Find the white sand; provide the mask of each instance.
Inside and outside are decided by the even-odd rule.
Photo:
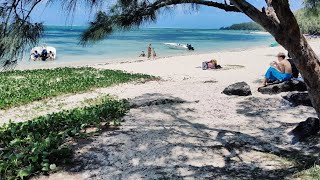
[[[277,58],[273,57],[279,52],[284,50],[280,47],[274,48],[260,48],[243,51],[214,53],[187,56],[173,57],[141,62],[103,65],[91,65],[97,68],[118,69],[138,73],[144,73],[159,76],[164,80],[136,84],[132,83],[108,88],[98,89],[91,93],[64,96],[63,98],[54,98],[56,105],[67,98],[76,101],[82,101],[84,97],[94,94],[111,94],[123,98],[130,98],[131,103],[139,104],[161,99],[179,99],[187,102],[183,103],[157,105],[134,108],[124,117],[125,121],[118,131],[104,132],[100,137],[93,137],[93,141],[76,149],[75,165],[70,169],[51,175],[48,179],[113,179],[182,179],[199,179],[262,178],[280,178],[294,173],[288,169],[293,166],[294,162],[280,157],[284,149],[290,152],[294,149],[305,151],[303,144],[291,145],[287,133],[299,122],[316,115],[313,108],[303,106],[291,107],[281,97],[284,93],[277,95],[262,95],[256,91],[261,79],[270,62]],[[251,87],[253,95],[248,97],[227,96],[221,93],[227,85],[240,81],[246,81]],[[200,68],[201,62],[215,58],[224,69],[218,70],[204,70]],[[0,112],[2,117],[8,117],[15,118],[14,114],[23,114],[29,112],[31,105],[4,112]],[[311,42],[316,52],[320,53],[320,42]],[[67,102],[59,106],[60,110],[66,108],[70,108]],[[52,108],[47,107],[46,112],[57,111],[56,107]],[[297,154],[295,158],[305,156]],[[35,115],[41,112],[34,111]],[[77,106],[75,101],[73,106]],[[39,177],[45,179],[49,177]]]

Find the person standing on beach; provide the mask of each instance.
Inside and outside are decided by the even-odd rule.
[[[152,58],[151,57],[151,49],[152,51],[151,47],[152,49],[151,44],[149,44],[148,49],[148,59]]]
[[[152,48],[152,53],[153,59],[154,61],[156,57],[156,53],[154,49],[155,48]]]

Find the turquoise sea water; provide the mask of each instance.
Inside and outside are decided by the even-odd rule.
[[[258,46],[268,46],[275,41],[270,35],[266,35],[250,34],[249,31],[233,31],[204,29],[175,29],[163,28],[141,29],[124,32],[117,32],[104,40],[84,47],[79,44],[79,40],[80,34],[84,31],[85,27],[48,26],[45,30],[45,34],[41,41],[40,45],[44,43],[49,46],[54,46],[57,50],[57,61],[63,62],[104,60],[109,61],[118,61],[124,59],[137,59],[141,51],[147,51],[147,47],[150,42],[154,48],[159,58],[162,57],[195,53],[216,52],[224,50],[231,50],[248,48]],[[195,47],[195,51],[179,50],[171,49],[162,44],[167,42],[182,43],[188,43]]]

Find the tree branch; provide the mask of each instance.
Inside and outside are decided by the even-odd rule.
[[[31,7],[29,11],[24,19],[25,22],[30,15],[33,10],[36,6],[38,4],[43,0],[37,0]]]
[[[172,5],[185,4],[198,4],[213,7],[221,9],[227,12],[241,12],[239,9],[234,6],[216,2],[201,0],[164,0],[166,1],[161,0],[159,1],[155,1],[152,5],[156,10],[166,6]]]
[[[280,28],[279,24],[275,22],[269,17],[264,13],[262,12],[252,5],[245,0],[230,0],[230,2],[231,2],[240,10],[254,21],[261,25],[263,28],[269,32],[274,36],[280,32]]]
[[[297,20],[296,19],[294,16],[294,15],[290,9],[289,3],[288,0],[279,0],[277,1],[272,1],[272,6],[273,6],[278,18],[279,18],[280,22],[280,26],[287,31],[287,33],[295,32],[294,33],[295,36],[300,35],[300,31]],[[299,32],[299,34],[296,33]]]

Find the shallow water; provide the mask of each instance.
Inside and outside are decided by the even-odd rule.
[[[57,50],[57,62],[62,63],[71,63],[75,61],[92,61],[105,60],[106,62],[133,59],[137,59],[142,50],[143,51],[147,52],[147,47],[150,42],[154,48],[158,57],[181,55],[194,53],[217,52],[222,50],[241,49],[259,46],[268,46],[275,41],[271,35],[250,34],[249,31],[232,31],[205,29],[176,29],[158,28],[134,30],[123,32],[118,32],[99,42],[84,47],[79,44],[80,35],[85,29],[85,27],[48,26],[45,30],[45,34],[39,45],[44,44],[55,47]],[[179,50],[167,48],[164,44],[162,44],[167,42],[182,43],[186,44],[188,43],[195,47],[195,51]],[[24,59],[26,60],[28,56]]]

